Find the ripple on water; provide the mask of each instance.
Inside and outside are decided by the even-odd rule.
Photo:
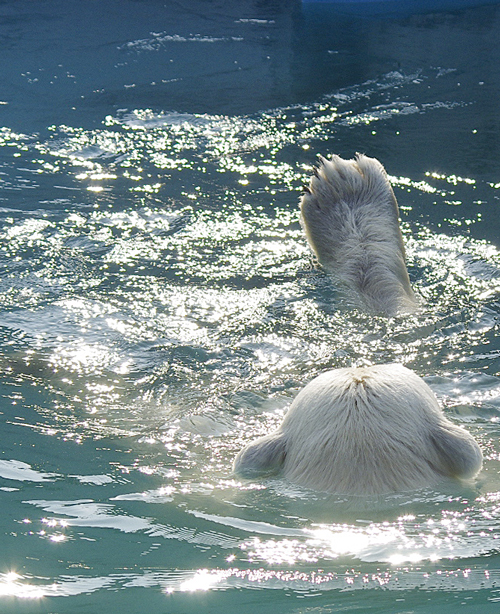
[[[479,564],[498,552],[499,364],[500,254],[490,243],[431,228],[412,214],[412,202],[454,205],[469,198],[479,179],[427,172],[424,178],[390,176],[401,205],[410,274],[422,307],[415,315],[387,319],[361,312],[345,292],[313,265],[298,220],[297,196],[310,174],[317,151],[329,151],[347,130],[442,108],[442,101],[411,98],[437,76],[432,72],[414,74],[393,73],[310,104],[274,110],[260,116],[232,117],[129,110],[107,117],[100,128],[89,130],[67,126],[51,127],[47,139],[1,131],[0,142],[18,152],[23,166],[5,166],[5,189],[23,195],[18,208],[0,209],[0,305],[0,369],[13,386],[12,403],[33,408],[39,418],[26,425],[37,433],[84,446],[86,442],[123,442],[134,454],[112,462],[117,472],[43,469],[15,458],[1,460],[2,491],[46,518],[34,533],[92,548],[101,535],[133,534],[142,549],[136,556],[153,556],[152,539],[161,553],[150,572],[43,577],[8,573],[0,577],[0,594],[30,597],[72,595],[133,586],[156,586],[169,593],[222,588],[278,588],[299,591],[372,589],[447,591],[496,588],[499,573]],[[276,479],[241,483],[230,476],[231,461],[244,443],[277,427],[293,396],[307,381],[328,368],[392,361],[404,363],[428,379],[448,415],[478,437],[485,454],[485,468],[478,483],[364,501],[313,493]],[[89,496],[54,500],[43,488],[77,483]],[[182,552],[193,568],[183,569],[162,546],[168,542],[196,549]],[[30,403],[32,384],[46,393],[51,402]],[[135,46],[163,43],[158,35]],[[36,185],[43,208],[29,196]],[[493,196],[499,187],[493,183],[481,188]]]

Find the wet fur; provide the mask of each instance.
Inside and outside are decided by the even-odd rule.
[[[402,312],[413,312],[417,305],[405,264],[405,252],[399,222],[399,212],[397,202],[383,166],[376,159],[358,154],[354,160],[345,160],[335,155],[330,159],[322,159],[300,201],[301,220],[307,239],[320,264],[330,273],[334,274],[358,296],[368,310],[391,315]]]
[[[468,432],[456,426],[445,417],[428,385],[413,372],[398,363],[368,367],[338,369],[324,373],[309,383],[297,396],[277,431],[250,444],[239,453],[234,462],[234,472],[250,478],[278,472],[292,481],[309,488],[340,494],[369,495],[411,490],[433,485],[446,478],[471,479],[481,470],[482,456],[479,446]]]

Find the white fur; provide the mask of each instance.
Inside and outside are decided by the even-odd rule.
[[[248,477],[280,472],[292,481],[310,488],[340,494],[367,495],[410,490],[433,485],[447,477],[467,479],[476,475],[481,470],[482,456],[479,446],[468,432],[456,426],[445,417],[430,387],[413,372],[398,363],[368,367],[338,369],[324,373],[313,380],[298,394],[277,431],[250,444],[239,453],[234,462],[234,471]]]
[[[319,166],[300,202],[302,224],[308,241],[319,262],[327,272],[334,274],[360,297],[368,309],[390,315],[400,312],[413,312],[416,307],[416,300],[411,287],[405,263],[405,252],[399,222],[399,214],[397,202],[383,166],[376,159],[358,154],[354,160],[345,160],[335,155],[329,161],[321,157]]]

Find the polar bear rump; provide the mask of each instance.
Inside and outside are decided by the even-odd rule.
[[[479,446],[468,432],[455,425],[444,416],[431,389],[420,377],[401,365],[390,364],[368,367],[338,369],[324,373],[313,380],[298,394],[277,431],[255,441],[244,448],[235,459],[234,471],[244,477],[255,477],[279,473],[294,482],[309,488],[340,494],[367,495],[410,490],[433,485],[448,477],[466,479],[474,477],[481,470],[482,456]]]

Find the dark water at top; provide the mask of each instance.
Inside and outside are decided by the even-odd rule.
[[[0,611],[5,613],[188,612],[287,612],[323,614],[338,612],[496,612],[500,595],[499,531],[500,307],[500,115],[500,6],[494,4],[447,11],[399,11],[359,16],[343,7],[290,1],[106,2],[7,2],[0,5],[1,84],[0,95],[0,285],[1,452]],[[427,379],[450,419],[469,428],[484,449],[485,465],[478,482],[360,501],[300,489],[284,481],[238,482],[231,473],[232,460],[243,444],[277,426],[296,392],[315,376],[330,367],[400,361]],[[423,306],[416,316],[387,319],[359,312],[313,263],[298,221],[298,198],[320,153],[352,157],[357,150],[379,158],[387,169],[400,205],[411,280]]]

